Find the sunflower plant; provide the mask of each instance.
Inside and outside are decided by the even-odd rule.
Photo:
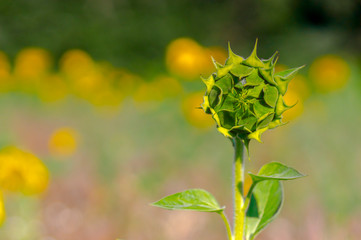
[[[245,177],[245,159],[249,157],[249,142],[254,139],[261,143],[261,136],[265,131],[283,125],[282,114],[294,106],[288,106],[283,99],[289,83],[303,66],[275,73],[275,67],[278,57],[277,51],[271,58],[264,60],[257,57],[257,40],[255,46],[249,58],[244,58],[235,54],[228,45],[229,56],[224,65],[215,62],[216,72],[212,74],[206,79],[202,79],[206,86],[202,108],[206,114],[211,114],[217,125],[217,130],[232,142],[235,154],[234,161],[234,216],[233,229],[224,212],[224,208],[218,203],[213,195],[202,189],[190,189],[164,197],[151,205],[172,210],[189,210],[205,212],[213,212],[220,215],[225,224],[229,240],[252,240],[275,218],[280,211],[283,200],[283,192],[282,181],[295,179],[305,176],[296,170],[281,163],[273,162],[264,165],[257,174],[249,173],[252,180],[251,188],[247,192],[244,187]]]

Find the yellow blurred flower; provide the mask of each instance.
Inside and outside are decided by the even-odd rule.
[[[178,96],[183,90],[181,85],[178,81],[177,79],[168,76],[164,76],[160,75],[162,76],[157,76],[153,81],[149,82],[143,82],[138,88],[134,95],[134,97],[135,101],[139,102],[150,101],[161,101],[167,98]]]
[[[52,102],[64,99],[68,92],[68,88],[66,83],[65,83],[63,78],[62,78],[58,75],[52,74],[54,75],[50,75],[44,79],[41,83],[39,87],[39,94],[41,99],[46,102]]]
[[[182,110],[186,119],[190,124],[199,128],[201,128],[205,129],[214,126],[214,121],[210,115],[205,114],[203,110],[201,109],[200,108],[203,101],[204,92],[196,92],[198,93],[193,93],[189,95],[183,100],[182,105]]]
[[[295,119],[301,115],[302,115],[304,109],[303,104],[302,98],[300,96],[297,92],[291,89],[288,89],[286,94],[284,97],[284,99],[287,105],[292,105],[296,104],[295,106],[288,110],[283,113],[283,118],[285,122],[287,122]]]
[[[56,155],[65,156],[69,156],[73,154],[76,150],[78,145],[78,133],[73,129],[68,127],[64,127],[58,129],[53,132],[49,140],[49,149],[52,154]]]
[[[32,154],[19,149],[15,147],[8,147],[0,150],[0,188],[4,190],[12,191],[17,192],[21,192],[28,195],[41,193],[45,190],[48,184],[49,180],[49,174],[47,169],[45,165],[36,156]]]
[[[15,64],[14,73],[16,77],[27,80],[37,80],[47,74],[50,70],[52,64],[52,60],[49,52],[41,48],[31,47],[33,48],[26,48],[20,51],[17,55],[15,60]]]
[[[321,92],[329,92],[334,91],[343,87],[346,85],[350,77],[350,68],[346,61],[339,56],[331,55],[326,55],[315,60],[310,67],[309,74],[310,78],[313,82],[317,90]]]
[[[180,38],[171,42],[168,46],[166,52],[166,64],[170,72],[183,78],[187,80],[191,80],[198,79],[201,74],[209,72],[210,61],[209,54],[207,54],[207,50],[200,45],[195,41],[189,38]]]
[[[60,60],[60,70],[68,76],[68,77],[76,79],[76,78],[81,77],[88,74],[88,72],[93,70],[94,66],[94,63],[91,57],[85,52],[79,49],[72,49],[64,53]]]
[[[0,226],[2,225],[5,220],[6,216],[6,214],[4,204],[3,195],[1,191],[0,192]]]

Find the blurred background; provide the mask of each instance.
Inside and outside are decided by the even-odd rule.
[[[113,240],[117,238],[129,240],[227,239],[223,223],[216,214],[168,211],[151,207],[149,203],[167,195],[189,188],[204,188],[214,194],[232,218],[232,172],[233,150],[230,142],[217,132],[213,120],[199,109],[205,89],[199,76],[208,76],[214,69],[211,56],[223,64],[227,57],[227,44],[229,40],[234,52],[246,58],[251,53],[255,40],[259,39],[258,56],[268,59],[277,49],[281,55],[276,70],[307,65],[291,83],[286,98],[287,104],[299,103],[285,114],[287,125],[263,134],[264,144],[251,142],[251,159],[246,170],[255,173],[261,165],[270,161],[280,161],[307,174],[307,178],[285,183],[285,204],[280,216],[257,238],[261,240],[360,240],[361,232],[361,5],[358,0],[245,0],[241,1],[231,0],[74,0],[1,0],[0,5],[0,188],[2,193],[0,220],[6,218],[0,229],[0,238],[8,240]]]

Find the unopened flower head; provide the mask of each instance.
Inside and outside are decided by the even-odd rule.
[[[257,40],[254,49],[250,56],[245,59],[233,53],[229,46],[229,57],[224,65],[215,62],[216,70],[208,79],[202,79],[206,85],[206,91],[202,107],[206,114],[211,114],[216,123],[218,130],[228,138],[240,137],[246,144],[252,139],[260,140],[261,134],[267,130],[282,125],[282,114],[293,106],[286,105],[283,98],[287,90],[288,84],[302,67],[290,69],[275,73],[275,66],[278,58],[277,52],[270,58],[266,60],[259,59],[256,53],[257,49]]]

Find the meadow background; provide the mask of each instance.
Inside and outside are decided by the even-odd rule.
[[[223,64],[227,56],[227,42],[231,43],[233,51],[246,58],[251,52],[258,37],[258,56],[268,58],[277,50],[281,53],[277,70],[307,64],[291,84],[285,100],[290,104],[298,102],[294,108],[284,115],[289,124],[263,134],[263,144],[251,142],[251,160],[248,164],[248,171],[256,172],[260,166],[269,161],[280,161],[307,174],[307,178],[285,183],[285,204],[280,216],[257,239],[264,240],[360,240],[361,231],[361,3],[354,0],[258,0],[229,1],[213,0],[79,0],[75,1],[53,0],[1,0],[0,5],[0,187],[3,198],[4,209],[0,207],[0,216],[7,216],[0,230],[0,240],[113,240],[117,238],[128,240],[156,240],[227,239],[223,223],[216,214],[168,211],[151,207],[149,203],[157,200],[163,196],[190,188],[205,188],[215,195],[230,217],[232,208],[232,145],[216,130],[213,120],[198,109],[205,89],[199,76],[208,76],[214,69],[211,56]],[[25,157],[24,153],[31,153],[32,162]]]

